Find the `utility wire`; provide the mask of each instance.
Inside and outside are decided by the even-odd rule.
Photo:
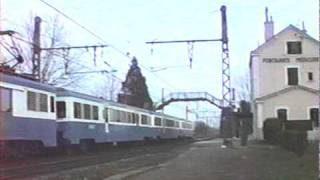
[[[69,16],[58,9],[52,5],[47,2],[43,0],[39,0],[43,3],[53,9],[60,14],[71,21],[72,22],[80,27],[98,39],[106,44],[110,47],[117,51],[119,53],[126,57],[131,59],[131,57],[129,57],[128,53],[125,53],[119,49],[105,41],[102,37],[90,30],[84,26],[82,25],[74,19]],[[146,67],[144,65],[140,64],[141,67],[146,70],[153,74],[156,77],[160,80],[162,81],[170,87],[174,89],[176,89],[175,87],[166,81],[161,78],[156,74]]]

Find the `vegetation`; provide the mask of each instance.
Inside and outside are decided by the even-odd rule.
[[[289,130],[285,130],[281,132],[281,146],[290,151],[291,151],[295,152],[298,156],[302,156],[308,144],[307,139],[307,135],[306,131]]]
[[[264,121],[263,132],[264,138],[267,142],[271,144],[275,144],[279,143],[279,139],[282,128],[282,123],[279,119],[275,118],[269,118]]]
[[[305,130],[283,130],[283,122],[280,120],[276,118],[269,118],[271,119],[267,119],[264,123],[263,131],[264,135],[264,138],[268,143],[273,144],[277,144],[286,149],[295,153],[299,156],[302,156],[308,144],[307,141],[307,134]]]
[[[148,88],[146,84],[146,80],[144,76],[142,74],[140,68],[139,69],[137,58],[133,57],[131,66],[126,76],[125,80],[122,84],[121,92],[118,97],[118,102],[142,108],[149,109],[153,109],[153,103],[148,91]]]

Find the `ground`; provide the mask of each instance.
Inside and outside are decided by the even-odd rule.
[[[221,149],[221,139],[217,140],[212,140],[197,142],[189,144],[180,144],[173,148],[169,148],[165,151],[154,152],[152,151],[148,152],[147,148],[138,156],[131,157],[88,167],[75,169],[52,174],[35,177],[30,179],[82,179],[129,180],[208,180],[303,180],[313,180],[317,178],[318,169],[317,152],[316,144],[310,144],[304,156],[300,157],[279,147],[266,144],[261,142],[251,141],[246,147],[240,146],[237,140],[232,148]]]

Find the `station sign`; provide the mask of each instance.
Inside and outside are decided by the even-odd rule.
[[[263,58],[263,62],[266,63],[288,63],[290,62],[290,58]],[[298,62],[319,62],[319,57],[298,57],[300,58],[295,58],[295,61]]]

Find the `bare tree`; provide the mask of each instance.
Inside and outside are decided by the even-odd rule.
[[[105,78],[104,76],[101,81],[99,81],[100,83],[94,85],[91,89],[89,93],[95,95],[93,96],[99,97],[116,102],[117,102],[117,96],[120,91],[122,82],[122,80],[113,75],[109,73],[110,74],[105,74]]]
[[[80,59],[82,54],[78,50],[73,52],[69,49],[62,50],[41,50],[41,62],[40,73],[41,81],[46,83],[63,86],[70,86],[76,83],[81,77],[79,74],[74,74],[74,73],[84,68],[76,62]],[[41,48],[65,47],[69,45],[66,42],[67,33],[64,28],[63,24],[59,21],[59,17],[57,15],[53,17],[46,18],[41,25]],[[22,34],[22,36],[26,36],[29,42],[32,42],[34,29],[34,17],[32,14],[25,24],[25,35]],[[22,71],[27,72],[31,72],[32,47],[28,46],[24,46],[24,51],[26,58],[26,62],[22,66]]]
[[[246,70],[243,74],[237,77],[236,76],[235,82],[236,100],[240,102],[241,100],[250,101],[250,77],[249,70]]]

